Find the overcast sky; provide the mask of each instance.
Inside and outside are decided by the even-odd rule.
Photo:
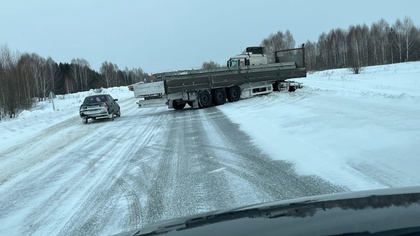
[[[366,24],[370,27],[372,23],[377,22],[382,18],[392,25],[399,18],[410,17],[416,26],[420,26],[420,0],[352,0],[348,1],[318,0],[261,0],[257,1],[251,0],[116,0],[0,0],[0,46],[6,45],[13,52],[26,52],[35,53],[45,58],[50,57],[57,62],[70,62],[74,58],[82,58],[87,60],[93,69],[98,71],[104,61],[115,63],[120,69],[141,67],[147,73],[197,68],[205,61],[211,60],[223,65],[229,57],[239,53],[248,46],[259,45],[263,39],[276,32],[290,30],[298,46],[308,40],[316,41],[321,33],[337,28],[347,29],[351,25]]]

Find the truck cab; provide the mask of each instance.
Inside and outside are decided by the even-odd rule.
[[[247,47],[245,52],[243,53],[230,58],[227,62],[227,67],[239,67],[246,66],[259,65],[263,65],[268,64],[268,61],[266,56],[263,52],[263,47]]]

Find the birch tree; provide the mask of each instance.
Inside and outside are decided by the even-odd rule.
[[[284,33],[280,31],[279,30],[276,34],[272,34],[261,42],[261,46],[265,48],[265,53],[267,56],[269,64],[275,61],[275,51],[286,49],[294,48],[295,46],[295,41],[292,34],[291,34],[289,30],[288,30]]]
[[[411,19],[407,17],[405,17],[402,24],[403,25],[402,30],[405,41],[406,51],[406,56],[405,61],[409,61],[409,55],[415,45],[416,39],[418,40],[419,35]]]
[[[72,69],[73,77],[78,87],[79,92],[80,91],[84,91],[89,89],[88,86],[89,83],[88,72],[90,69],[90,65],[88,61],[84,59],[78,58],[75,59],[72,59],[71,63]]]

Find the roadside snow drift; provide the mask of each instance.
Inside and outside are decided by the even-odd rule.
[[[317,175],[335,184],[342,185],[354,190],[418,185],[420,181],[419,169],[420,159],[420,62],[413,62],[364,68],[361,74],[355,75],[348,69],[341,69],[309,73],[307,78],[299,79],[306,87],[294,93],[276,93],[218,107],[253,138],[255,143],[273,158],[294,163],[297,173]]]

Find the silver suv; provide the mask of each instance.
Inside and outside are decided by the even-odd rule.
[[[80,107],[79,112],[80,116],[82,119],[83,123],[88,123],[88,119],[106,118],[114,120],[114,116],[119,117],[121,113],[119,104],[117,103],[118,99],[114,99],[111,95],[107,94],[101,94],[89,96],[85,98],[83,103]]]

